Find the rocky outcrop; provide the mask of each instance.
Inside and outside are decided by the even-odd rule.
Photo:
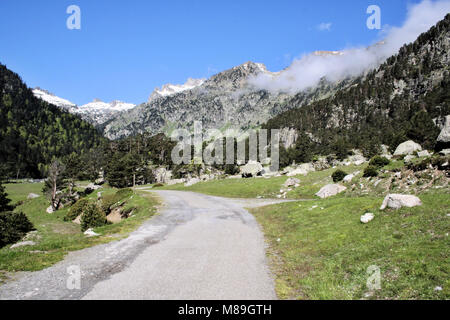
[[[379,210],[383,210],[387,208],[398,209],[402,207],[413,207],[422,205],[422,204],[421,200],[417,197],[412,195],[392,194],[388,194],[385,198]]]
[[[409,155],[411,155],[419,151],[422,151],[422,147],[418,144],[411,140],[403,143],[398,146],[394,153],[394,156]]]
[[[450,115],[447,115],[444,122],[443,127],[437,139],[437,142],[440,147],[441,145],[441,149],[450,145]]]
[[[284,186],[288,188],[291,187],[292,187],[299,184],[300,182],[300,180],[296,178],[289,178],[289,180],[288,178],[284,184]]]

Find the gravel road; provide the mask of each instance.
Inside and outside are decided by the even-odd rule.
[[[164,205],[159,214],[146,222],[128,238],[70,253],[64,260],[42,271],[22,274],[19,278],[0,287],[0,299],[150,299],[179,299],[194,300],[217,299],[276,299],[273,281],[267,266],[263,236],[254,218],[244,208],[254,207],[282,202],[275,200],[233,200],[188,192],[166,191],[154,191],[163,199]],[[68,267],[78,267],[81,272],[81,287],[70,290],[66,287],[69,278]]]

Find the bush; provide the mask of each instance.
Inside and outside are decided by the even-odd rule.
[[[335,183],[343,180],[344,178],[344,177],[348,174],[342,170],[338,169],[340,170],[336,170],[332,175],[332,178]]]
[[[81,222],[81,229],[83,232],[90,228],[93,228],[102,226],[106,224],[107,224],[106,216],[98,206],[94,203],[89,203],[85,208],[84,214],[82,215]]]
[[[161,183],[157,183],[153,185],[154,189],[156,187],[162,187],[165,185]]]
[[[378,176],[378,168],[374,166],[370,166],[370,165],[364,169],[363,177],[374,177]]]
[[[372,158],[369,163],[369,166],[372,166],[377,168],[381,168],[389,164],[390,164],[390,160],[384,157],[380,156],[376,156]]]
[[[70,208],[67,214],[64,218],[65,221],[72,221],[77,218],[80,214],[82,214],[89,203],[90,202],[86,199],[80,199]]]
[[[228,175],[235,175],[239,173],[239,169],[236,165],[232,164],[227,164],[225,167],[224,173]]]
[[[4,247],[5,245],[14,243],[18,241],[24,237],[28,232],[34,230],[34,228],[32,224],[24,213],[8,212],[0,213],[0,248]]]

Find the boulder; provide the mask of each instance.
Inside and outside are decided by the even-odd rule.
[[[314,165],[311,163],[305,163],[300,165],[296,168],[298,169],[302,169],[309,173],[309,172],[313,172],[316,171]]]
[[[84,235],[86,235],[88,237],[100,236],[100,234],[94,232],[92,228],[87,229],[84,233]]]
[[[429,157],[431,156],[429,152],[426,150],[422,150],[424,151],[420,151],[417,153],[418,157]]]
[[[166,184],[170,181],[172,177],[172,172],[169,170],[164,169],[166,168],[161,167],[154,170],[153,171],[154,176],[156,181],[156,183],[161,183]]]
[[[200,182],[200,179],[196,178],[193,178],[191,179],[183,185],[186,187],[188,187],[196,184]]]
[[[30,193],[27,197],[27,199],[34,199],[39,197],[41,196],[33,193]]]
[[[415,153],[415,152],[422,151],[422,147],[418,144],[411,140],[403,143],[398,146],[394,153],[394,156],[409,155],[411,155]]]
[[[254,161],[249,161],[246,165],[241,167],[240,170],[241,173],[243,177],[255,177],[259,175],[260,175],[263,170],[263,165],[262,167],[261,163]]]
[[[289,178],[289,180],[288,178],[284,184],[285,187],[291,187],[299,184],[300,182],[300,180],[296,178]]]
[[[12,249],[25,246],[32,246],[36,244],[34,241],[23,241],[12,245],[10,248],[11,249]]]
[[[450,155],[450,149],[444,149],[439,152],[439,153],[444,156]]]
[[[374,214],[372,213],[367,213],[363,215],[362,215],[360,219],[361,223],[362,223],[366,224],[374,219]]]
[[[308,170],[307,172],[306,170],[301,168],[299,168],[292,170],[287,173],[287,176],[290,177],[301,175],[306,176],[308,174]]]
[[[437,142],[442,143],[449,143],[450,141],[450,115],[447,115],[445,118],[445,122],[443,128],[440,133],[437,139]]]
[[[321,198],[326,198],[337,195],[338,194],[346,190],[347,188],[344,186],[343,186],[336,184],[329,184],[320,189],[320,191],[315,195]]]
[[[421,200],[417,197],[412,195],[392,194],[388,194],[385,198],[379,210],[383,210],[388,207],[389,208],[398,209],[402,207],[413,207],[422,205],[422,204]]]
[[[356,175],[357,176],[360,172],[361,171],[357,171],[353,173],[345,176],[343,180],[343,182],[350,183]]]

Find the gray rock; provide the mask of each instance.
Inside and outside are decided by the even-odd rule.
[[[14,244],[9,248],[12,249],[25,246],[32,246],[37,244],[33,241],[22,241],[24,242],[19,242],[15,244]]]
[[[444,126],[439,135],[437,139],[437,142],[446,143],[450,142],[450,115],[448,115],[445,117],[445,121]]]
[[[406,157],[405,155],[404,161],[405,163],[409,163],[411,160],[417,158],[413,155],[407,155]]]
[[[263,170],[263,166],[258,162],[254,161],[249,161],[246,165],[240,168],[240,171],[243,177],[256,177],[256,176],[261,174]]]
[[[170,181],[172,177],[172,172],[169,170],[164,169],[166,168],[161,167],[154,170],[153,169],[153,173],[155,177],[156,183],[161,183],[166,184]]]
[[[403,143],[398,146],[394,153],[394,156],[407,155],[411,155],[415,153],[415,152],[422,151],[422,147],[418,144],[411,140]]]
[[[431,156],[429,152],[426,150],[422,150],[424,151],[420,151],[417,153],[418,157],[429,157]]]
[[[94,184],[95,183],[91,183],[89,184],[88,184],[86,188],[88,188],[93,190],[97,190],[104,187],[102,187],[102,186]]]
[[[360,218],[361,223],[367,224],[368,223],[374,219],[374,214],[372,213],[367,213],[363,215]]]
[[[34,199],[39,197],[41,196],[33,193],[30,193],[27,197],[27,199]]]
[[[100,234],[94,232],[92,228],[87,229],[84,233],[84,235],[88,236],[86,237],[91,237],[100,236]]]
[[[296,185],[300,183],[300,180],[296,178],[289,178],[289,180],[288,178],[284,184],[285,187],[291,187]]]
[[[167,185],[173,185],[178,184],[185,183],[185,179],[174,179],[169,181],[168,181]]]
[[[302,168],[298,168],[296,169],[288,170],[287,176],[290,177],[292,177],[300,175],[306,176],[308,173],[308,171]]]
[[[444,156],[450,155],[450,149],[444,149],[439,152],[439,153]]]
[[[46,212],[50,214],[54,212],[53,208],[51,207],[53,206],[49,206],[46,210]]]
[[[412,195],[392,194],[388,194],[385,198],[379,210],[383,210],[387,208],[398,209],[402,207],[410,207],[421,206],[422,204],[421,200],[417,197]]]
[[[336,184],[329,184],[320,189],[320,191],[315,195],[321,198],[326,198],[337,195],[338,194],[346,190],[347,188],[344,186],[343,186]]]

